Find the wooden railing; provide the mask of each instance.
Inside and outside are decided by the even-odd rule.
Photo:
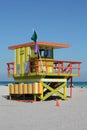
[[[80,74],[80,66],[81,62],[72,61],[68,61],[52,60],[43,60],[38,59],[36,60],[29,60],[31,61],[25,63],[28,63],[28,68],[29,66],[28,70],[30,70],[26,73],[33,75],[32,74],[40,75],[41,74],[50,75],[54,74],[52,75],[56,74],[61,75],[63,74],[64,75],[69,74],[67,75],[77,74],[78,77]],[[12,75],[16,75],[16,73],[14,73],[15,68],[14,63],[15,62],[9,62],[11,63],[7,63],[8,69],[8,76]],[[25,70],[24,73],[25,75]]]

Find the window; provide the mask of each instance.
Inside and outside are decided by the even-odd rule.
[[[45,50],[43,49],[40,50],[40,55],[41,57],[45,57]]]
[[[48,58],[52,58],[52,49],[40,49],[40,56],[43,57]]]
[[[29,62],[25,62],[24,65],[24,72],[27,73],[29,72]]]

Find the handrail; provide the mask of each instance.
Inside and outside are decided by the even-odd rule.
[[[48,75],[53,74],[59,74],[57,75],[64,74],[70,74],[70,75],[75,73],[79,75],[78,76],[80,75],[80,64],[83,62],[72,61],[58,60],[54,60],[48,59],[50,60],[45,59],[47,60],[43,59],[37,59],[33,60],[30,60],[29,63],[29,74],[36,73],[36,75],[43,73],[47,75],[50,74]],[[14,75],[15,66],[13,65],[16,63],[12,62],[8,62],[10,63],[7,63],[8,69],[8,75],[12,75],[12,74]],[[74,72],[75,71],[77,72]]]
[[[43,66],[41,67],[46,67],[46,71],[48,67],[53,67],[51,68],[56,69],[59,71],[56,73],[61,74],[65,73],[72,74],[73,72],[73,70],[77,70],[78,71],[77,74],[80,75],[80,65],[82,62],[71,61],[67,61],[55,60],[50,60],[39,59],[35,60],[31,60],[30,59],[30,63],[35,63],[35,61],[36,61],[37,64],[35,64],[32,66],[29,67],[33,68],[37,68]],[[48,65],[50,61],[52,63],[54,63],[52,65]],[[36,70],[36,73],[41,73],[39,71],[37,72]],[[40,64],[41,61],[43,64]],[[47,70],[46,73],[47,74],[48,74]]]

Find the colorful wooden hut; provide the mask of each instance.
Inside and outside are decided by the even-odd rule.
[[[38,54],[35,54],[34,51],[35,43],[33,42],[29,42],[31,43],[27,43],[13,46],[8,47],[9,50],[14,50],[14,58],[15,56],[14,62],[7,63],[8,68],[8,76],[14,78],[14,84],[8,84],[9,88],[10,99],[13,96],[18,97],[21,95],[27,95],[31,97],[31,95],[33,96],[34,100],[40,99],[38,100],[44,100],[48,99],[54,95],[55,95],[63,99],[66,99],[67,95],[66,96],[67,86],[68,80],[70,84],[70,97],[72,97],[72,77],[75,76],[79,76],[80,74],[80,66],[81,62],[72,61],[58,60],[54,60],[54,50],[56,49],[65,48],[69,48],[70,46],[69,44],[65,44],[46,42],[38,42],[39,50]]]

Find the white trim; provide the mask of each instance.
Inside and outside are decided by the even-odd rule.
[[[27,81],[28,82],[67,82],[67,79],[58,79],[48,78],[44,79],[46,78],[43,78],[39,79],[24,79],[14,80],[17,82],[22,82],[20,81],[25,82]]]
[[[49,79],[45,79],[43,78],[39,81],[48,82],[67,82],[67,80],[65,79],[51,79],[53,78]]]

